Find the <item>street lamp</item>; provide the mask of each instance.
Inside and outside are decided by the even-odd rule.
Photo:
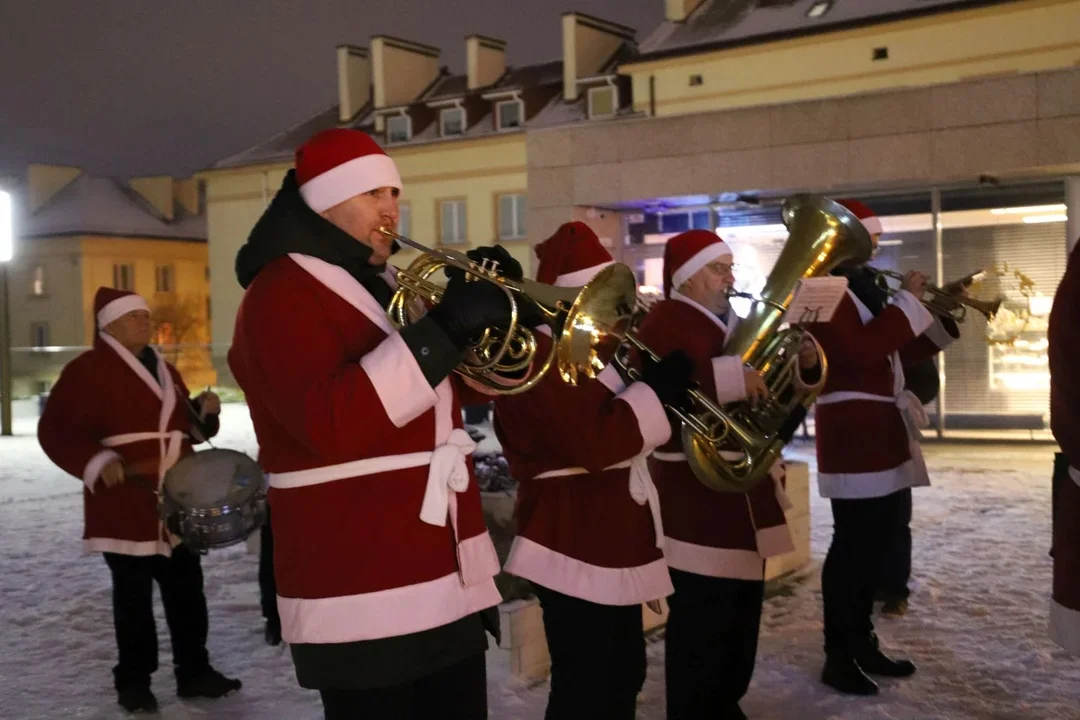
[[[12,436],[12,391],[11,346],[9,316],[8,263],[13,258],[14,244],[12,197],[8,192],[0,190],[0,435]]]

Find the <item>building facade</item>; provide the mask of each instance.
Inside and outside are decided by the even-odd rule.
[[[46,392],[64,365],[92,345],[94,332],[93,296],[101,285],[131,290],[145,297],[151,307],[158,347],[174,363],[192,388],[217,383],[208,352],[210,309],[205,218],[200,211],[200,192],[196,180],[178,181],[170,177],[136,178],[126,183],[89,176],[76,168],[31,165],[20,199],[16,231],[19,247],[9,269],[14,393],[17,398]]]

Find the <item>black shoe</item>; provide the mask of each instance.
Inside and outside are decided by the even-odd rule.
[[[737,703],[733,703],[733,704],[723,709],[718,717],[717,715],[718,720],[748,720],[748,718]]]
[[[869,696],[877,695],[879,691],[878,685],[866,674],[854,658],[847,654],[831,654],[826,656],[826,661],[821,676],[821,682],[843,693],[852,695]]]
[[[204,671],[191,677],[177,678],[177,696],[184,698],[204,697],[209,698],[220,698],[240,689],[242,685],[241,681],[226,677],[211,667],[207,667]]]
[[[908,600],[899,598],[892,598],[884,601],[880,614],[885,617],[897,618],[902,617],[906,614],[908,607]]]
[[[865,673],[875,675],[900,678],[912,676],[916,671],[916,665],[909,660],[896,660],[882,653],[878,647],[872,646],[856,654],[855,657],[858,664]]]
[[[136,687],[118,691],[118,703],[127,711],[131,713],[148,712],[155,712],[158,708],[158,704],[156,698],[148,687]]]
[[[278,646],[282,641],[282,633],[280,621],[267,620],[265,625],[264,636],[267,643],[272,646]]]

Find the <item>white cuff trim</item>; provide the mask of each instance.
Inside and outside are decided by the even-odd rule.
[[[931,325],[925,332],[927,338],[937,346],[940,350],[944,350],[957,339],[951,335],[949,333],[941,319],[935,316]]]
[[[744,372],[744,365],[740,356],[720,356],[712,359],[717,404],[724,404],[746,399],[747,395]]]
[[[104,449],[93,456],[84,468],[82,479],[87,489],[92,493],[104,467],[114,460],[122,460],[121,456],[115,451],[110,449]]]
[[[906,290],[901,290],[891,298],[891,303],[901,309],[907,318],[914,336],[918,337],[928,330],[934,322],[934,317],[912,293]]]
[[[389,336],[373,350],[360,359],[360,365],[368,375],[390,420],[396,427],[401,428],[435,406],[438,400],[437,393],[429,384],[408,346],[397,332]]]
[[[642,453],[647,453],[667,442],[671,436],[671,425],[664,408],[656,393],[646,384],[642,382],[637,382],[618,395],[618,399],[628,402],[636,418],[643,441]]]
[[[626,388],[625,383],[613,363],[609,363],[601,372],[596,379],[615,394],[623,392]]]

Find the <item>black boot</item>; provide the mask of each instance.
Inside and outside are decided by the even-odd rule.
[[[826,661],[821,676],[821,682],[845,694],[865,696],[877,695],[879,691],[878,685],[866,674],[853,657],[849,653],[841,652],[834,652],[826,655]]]
[[[118,703],[128,712],[132,713],[149,712],[153,712],[157,710],[158,706],[156,698],[149,688],[141,687],[133,687],[118,691]]]
[[[272,646],[278,646],[282,641],[282,632],[279,618],[272,618],[266,620],[264,635],[266,642]]]
[[[202,672],[189,676],[177,676],[177,696],[184,698],[202,697],[209,698],[220,698],[243,687],[241,681],[226,677],[208,665]]]
[[[852,654],[864,672],[869,674],[896,678],[909,677],[915,673],[917,667],[909,660],[896,660],[886,655],[880,650],[878,640],[875,634],[871,634],[870,640],[854,648]]]

